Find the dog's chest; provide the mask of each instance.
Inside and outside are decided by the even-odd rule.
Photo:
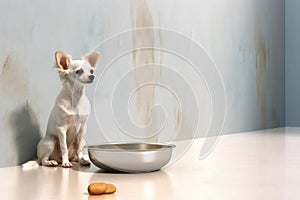
[[[90,104],[89,100],[85,97],[82,98],[78,100],[74,99],[68,100],[70,99],[60,99],[58,103],[58,106],[64,115],[68,116],[72,116],[78,118],[84,118],[90,114]]]

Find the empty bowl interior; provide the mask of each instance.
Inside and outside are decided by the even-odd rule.
[[[113,151],[147,151],[156,150],[154,151],[164,150],[168,148],[172,148],[175,146],[171,144],[166,144],[148,143],[111,143],[113,144],[109,144],[93,145],[88,147],[88,149],[99,150],[106,151],[104,150]]]

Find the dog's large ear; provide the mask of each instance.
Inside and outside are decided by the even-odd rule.
[[[71,56],[61,51],[56,51],[58,52],[55,52],[56,65],[58,69],[63,70],[61,69],[66,70],[68,69],[69,62],[70,63],[72,60]]]
[[[98,61],[100,56],[99,52],[95,51],[88,53],[87,55],[83,56],[83,60],[85,60],[89,62],[92,67],[96,67]]]

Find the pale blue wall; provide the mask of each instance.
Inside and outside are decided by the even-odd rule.
[[[285,87],[286,109],[286,126],[300,126],[300,11],[299,13],[300,7],[300,0],[286,0],[286,11],[285,25],[286,29],[285,38],[286,45],[285,62],[286,69],[285,80]]]
[[[45,133],[48,116],[57,94],[61,87],[57,73],[53,68],[55,50],[64,50],[77,58],[90,50],[105,39],[126,30],[138,27],[152,26],[170,29],[183,33],[202,45],[217,65],[223,78],[227,99],[227,115],[224,132],[229,133],[284,126],[284,0],[224,0],[220,1],[202,0],[157,0],[153,1],[137,0],[91,0],[87,1],[77,0],[55,0],[44,2],[33,0],[0,0],[0,160],[0,167],[19,164],[35,156],[36,143]],[[86,138],[88,144],[104,142],[106,137],[99,131],[94,118],[91,118],[88,125],[88,132]],[[126,67],[132,70],[132,63],[120,59],[117,66],[107,76],[107,81],[116,79]],[[184,63],[176,62],[164,54],[159,55],[155,54],[155,60],[165,64],[181,65],[177,68],[184,67]],[[189,125],[189,112],[183,113],[183,124],[187,134],[196,128]],[[177,109],[173,101],[169,101],[167,95],[161,97],[168,103],[172,117]],[[171,130],[177,124],[170,120],[167,127]],[[108,93],[104,93],[101,102],[108,99]],[[102,116],[107,115],[106,111],[98,113]],[[208,115],[201,113],[205,121]],[[113,130],[107,133],[117,133]],[[114,47],[119,48],[120,43]],[[146,12],[148,17],[143,17]],[[133,60],[131,55],[128,60]],[[89,92],[91,98],[93,93]],[[144,116],[149,114],[144,112]],[[300,4],[295,0],[294,3]]]

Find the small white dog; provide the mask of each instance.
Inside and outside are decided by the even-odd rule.
[[[55,104],[50,114],[47,127],[46,136],[38,143],[37,150],[37,154],[38,158],[35,162],[44,166],[57,166],[59,162],[64,167],[72,167],[72,163],[69,161],[79,162],[80,165],[86,166],[91,165],[89,161],[84,159],[82,153],[85,143],[86,126],[90,111],[90,103],[85,93],[85,85],[93,82],[94,78],[94,71],[99,58],[99,53],[94,51],[84,56],[82,60],[72,60],[71,56],[61,51],[57,51],[55,54],[56,62],[56,68],[63,83],[63,87],[56,99]],[[29,166],[25,162],[24,167]]]

